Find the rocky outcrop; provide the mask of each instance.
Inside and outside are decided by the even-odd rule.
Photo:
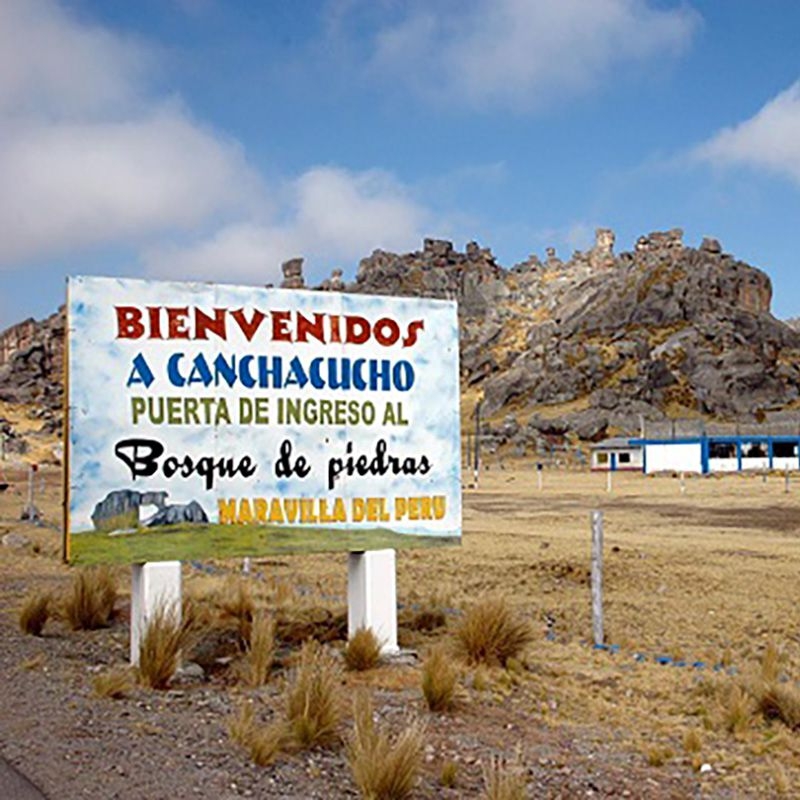
[[[41,419],[43,432],[49,433],[60,432],[63,415],[63,390],[65,334],[66,327],[64,307],[42,322],[27,321],[11,328],[0,334],[3,355],[0,364],[0,401],[32,406],[32,412]],[[13,436],[13,431],[8,430],[8,437]]]
[[[318,290],[457,299],[461,329],[461,367],[464,387],[482,389],[484,415],[496,418],[513,408],[520,429],[496,435],[517,448],[538,448],[570,433],[589,441],[615,431],[637,432],[641,421],[685,414],[737,420],[764,419],[800,399],[800,330],[770,315],[772,288],[768,275],[724,252],[719,240],[705,237],[697,248],[685,245],[681,229],[653,232],[638,239],[632,251],[615,254],[615,234],[608,228],[599,228],[594,246],[564,261],[549,247],[542,260],[535,254],[507,270],[498,264],[490,249],[470,241],[462,253],[446,240],[425,238],[421,250],[399,255],[379,249],[360,261],[354,282],[345,284],[341,269],[317,286]],[[0,399],[41,405],[54,427],[60,415],[64,325],[61,311],[41,324],[22,323],[1,336],[5,363],[0,362]],[[283,288],[305,288],[302,258],[283,263]],[[541,408],[569,404],[554,424],[552,414],[540,415]]]
[[[507,271],[498,266],[490,251],[472,244],[461,254],[448,242],[427,239],[421,252],[399,255],[378,251],[361,262],[356,282],[349,291],[457,298],[462,325],[461,360],[464,384],[484,389],[484,413],[491,416],[512,405],[530,416],[541,406],[582,403],[585,407],[569,413],[561,422],[582,439],[597,439],[611,429],[637,431],[641,419],[661,419],[666,414],[691,413],[726,418],[757,418],[800,398],[800,373],[795,365],[800,348],[800,335],[770,314],[772,289],[768,275],[724,253],[718,241],[707,237],[697,249],[685,245],[680,228],[639,237],[633,251],[614,255],[614,231],[600,228],[591,251],[576,253],[564,263],[550,247],[543,262],[535,255]]]

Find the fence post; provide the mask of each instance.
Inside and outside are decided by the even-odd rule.
[[[475,487],[478,487],[480,467],[480,427],[481,405],[480,399],[476,404],[475,409],[475,430],[474,453],[474,477]]]
[[[603,588],[603,512],[595,509],[591,514],[592,545],[591,550],[591,583],[592,605],[592,625],[594,644],[600,645],[604,644]]]

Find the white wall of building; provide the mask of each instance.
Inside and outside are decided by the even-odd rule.
[[[769,457],[752,457],[748,458],[743,456],[742,461],[742,470],[768,470],[770,467]]]
[[[709,472],[734,472],[738,471],[738,459],[734,457],[732,458],[709,458]]]
[[[702,451],[700,443],[683,443],[676,442],[661,444],[645,444],[646,457],[645,461],[647,474],[664,471],[687,472],[702,473]]]

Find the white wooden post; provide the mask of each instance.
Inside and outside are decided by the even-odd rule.
[[[176,561],[138,563],[132,566],[130,639],[130,664],[134,666],[139,664],[140,645],[148,623],[156,611],[162,607],[181,618],[181,561]]]
[[[348,636],[352,637],[359,628],[371,628],[382,645],[382,652],[386,654],[398,652],[397,633],[396,552],[392,549],[348,553]]]
[[[604,641],[603,592],[603,511],[596,510],[591,512],[592,545],[591,550],[591,583],[592,605],[592,624],[594,645],[602,645]]]
[[[607,485],[606,489],[608,493],[612,493],[612,470],[609,468],[607,471]]]

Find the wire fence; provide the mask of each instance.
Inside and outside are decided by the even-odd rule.
[[[765,421],[761,423],[707,421],[696,419],[681,419],[654,421],[643,421],[642,428],[643,439],[674,439],[703,437],[742,436],[774,437],[783,436],[800,437],[800,415],[799,417]]]

